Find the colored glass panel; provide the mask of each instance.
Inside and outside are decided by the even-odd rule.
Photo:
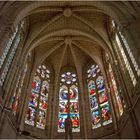
[[[33,126],[35,123],[35,116],[36,110],[33,108],[29,106],[28,107],[26,115],[25,122],[25,123]]]
[[[58,132],[65,132],[65,119],[67,118],[68,114],[59,114],[58,119]]]
[[[108,99],[107,95],[106,95],[105,91],[103,91],[99,93],[99,101],[101,104],[107,101]]]
[[[97,128],[101,126],[101,123],[100,114],[98,110],[94,110],[96,111],[92,111],[91,113],[92,127],[93,129]]]
[[[79,132],[80,130],[80,125],[79,114],[70,114],[70,116],[72,123],[72,132]]]
[[[38,93],[40,89],[41,83],[41,79],[40,81],[39,77],[35,77],[33,82],[32,83],[32,89],[33,91]]]
[[[32,92],[31,95],[29,103],[29,106],[35,107],[36,109],[37,105],[38,97],[39,95]]]
[[[79,111],[78,102],[70,102],[70,113],[79,113]]]
[[[103,123],[103,125],[106,125],[112,122],[111,113],[110,112],[110,108],[108,103],[105,103],[107,104],[101,105],[101,111]]]
[[[43,96],[48,96],[49,88],[49,83],[47,81],[43,81],[42,85],[41,94]]]
[[[78,98],[78,88],[74,85],[73,84],[70,88],[70,100],[76,100],[77,102]]]
[[[100,91],[103,91],[104,89],[104,80],[103,76],[98,76],[98,78],[96,80],[97,89]]]
[[[46,113],[43,111],[39,111],[37,118],[37,122],[36,127],[43,129],[45,129],[46,117]]]
[[[91,80],[88,85],[88,91],[90,95],[91,96],[95,94],[96,94],[95,88],[96,89],[94,81]]]
[[[98,104],[96,96],[92,96],[91,98],[90,96],[90,101],[91,109],[93,109],[98,108]]]

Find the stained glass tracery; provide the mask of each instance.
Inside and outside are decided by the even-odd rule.
[[[79,113],[78,96],[78,92],[79,94],[78,87],[77,78],[76,74],[68,71],[68,72],[65,73],[61,75],[60,82],[59,99],[59,107],[58,124],[58,132],[65,132],[65,121],[68,116],[69,113],[70,117],[72,124],[72,132],[80,132],[80,126],[79,117]]]
[[[105,88],[105,84],[103,76],[100,69],[98,65],[92,65],[87,71],[87,77],[88,89],[90,105],[92,125],[92,129],[94,129],[98,128],[102,126],[104,126],[112,122],[112,120],[110,108],[108,101],[108,99],[107,92]]]
[[[50,70],[44,65],[40,65],[37,70],[35,74],[34,79],[32,83],[32,87],[30,99],[28,104],[28,108],[26,113],[25,122],[26,124],[34,126],[41,129],[45,129],[46,121],[46,116],[48,105],[48,96],[49,92],[50,74]]]

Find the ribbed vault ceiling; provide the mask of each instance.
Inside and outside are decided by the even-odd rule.
[[[64,3],[59,5],[45,6],[37,8],[33,10],[28,14],[29,28],[29,35],[28,39],[26,43],[26,51],[35,50],[36,62],[38,64],[42,62],[46,59],[52,64],[54,68],[59,66],[61,70],[61,68],[66,66],[70,66],[74,67],[78,70],[77,66],[82,69],[85,65],[93,59],[100,67],[103,71],[102,56],[102,50],[109,52],[110,43],[108,37],[106,28],[108,20],[108,16],[104,14],[101,10],[93,6],[92,6],[87,9],[86,6],[80,5],[80,3],[75,4],[71,2],[66,4]]]

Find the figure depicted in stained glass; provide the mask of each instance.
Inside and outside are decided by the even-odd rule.
[[[37,107],[37,103],[38,95],[32,92],[29,103],[30,107],[31,106]]]
[[[66,94],[69,94],[63,91],[62,92],[61,98],[64,99],[68,100],[66,99],[68,99],[68,95]]]
[[[47,94],[49,90],[49,83],[47,81],[43,81],[41,92],[42,95],[47,96]]]
[[[101,111],[102,117],[104,122],[103,125],[105,125],[109,123],[110,122],[112,122],[111,114],[110,113],[110,109],[108,104],[104,104],[106,105],[102,106]],[[108,123],[108,121],[109,121],[109,122]]]
[[[26,118],[25,122],[30,125],[34,125],[34,120],[35,122],[34,118],[35,120],[35,109],[34,109],[30,107],[28,107],[27,111]]]
[[[65,119],[67,118],[67,114],[63,115],[59,115],[58,127],[59,129],[58,128],[59,132],[64,132],[65,124]]]
[[[47,98],[41,96],[40,99],[40,109],[45,110],[47,109]]]
[[[39,78],[40,77],[35,77],[35,78],[32,84],[32,89],[37,92],[39,92],[41,82]]]
[[[39,114],[37,120],[38,118],[37,123],[37,127],[44,129],[45,127],[45,112],[41,111],[39,111]]]
[[[70,102],[70,112],[73,113],[78,113],[78,103],[76,102]]]
[[[14,104],[13,102],[13,108],[12,106],[13,110],[14,115],[17,111],[18,109],[18,107],[19,98],[18,96],[15,100]]]
[[[17,96],[13,96],[12,99],[12,108],[14,115],[15,115],[18,109],[18,105],[20,98],[20,96],[18,94]]]
[[[60,90],[60,94],[61,100],[67,100],[68,98],[68,91],[66,87],[64,86],[62,86]]]
[[[95,86],[94,81],[90,81],[88,85],[89,89],[88,87],[90,95],[94,95],[95,93]]]
[[[98,107],[97,98],[94,96],[90,98],[91,108],[95,108],[97,105]]]
[[[104,81],[103,76],[99,76],[96,81],[97,88],[100,90],[104,90]]]
[[[103,103],[107,101],[108,99],[106,94],[104,90],[103,92],[99,93],[99,99],[100,103]]]
[[[36,89],[36,81],[33,81],[32,83],[32,87],[35,91]]]
[[[59,112],[62,113],[68,113],[68,107],[67,102],[60,102],[59,107]]]
[[[74,114],[71,114],[70,118],[71,116],[72,126],[74,129],[75,129],[79,127],[79,119],[78,115]]]
[[[70,99],[76,99],[78,92],[76,87],[71,87],[70,90]]]
[[[93,127],[96,127],[94,126],[98,127],[97,124],[100,123],[100,118],[99,111],[97,110],[95,111],[93,111],[92,114],[92,119]],[[100,126],[100,125],[99,124],[99,126]]]

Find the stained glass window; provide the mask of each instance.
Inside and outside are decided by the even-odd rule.
[[[124,44],[124,46],[125,46],[129,56],[134,66],[136,73],[137,71],[138,76],[140,76],[140,70],[138,65],[132,52],[129,46],[127,41],[120,31],[119,32],[120,36]]]
[[[0,85],[3,85],[3,83],[5,79],[9,69],[12,61],[16,52],[16,50],[19,44],[21,38],[20,37],[20,33],[16,40],[13,47],[8,59],[6,64],[3,70],[0,80]]]
[[[6,45],[5,50],[4,50],[1,58],[0,59],[0,70],[2,66],[9,51],[15,38],[19,28],[18,27],[17,25],[17,29],[16,27],[15,31],[11,36],[7,44]]]
[[[35,74],[34,79],[32,83],[32,87],[30,99],[28,104],[28,108],[26,113],[25,122],[26,124],[34,126],[41,129],[45,129],[46,121],[46,114],[48,106],[48,100],[50,77],[50,70],[44,65],[40,65],[37,70]]]
[[[79,113],[78,96],[79,92],[78,90],[77,75],[74,73],[69,71],[64,73],[61,76],[60,81],[59,98],[59,107],[58,124],[58,132],[65,132],[65,121],[69,114],[72,124],[72,132],[80,132],[80,128]]]
[[[132,63],[135,69],[135,72],[136,70],[138,76],[140,76],[140,70],[138,65],[133,54],[127,41],[122,33],[120,32],[119,27],[117,27],[115,22],[116,21],[112,20],[112,28],[117,29],[115,33],[115,39],[118,45],[118,48],[120,52],[124,62],[126,68],[130,76],[132,82],[134,86],[136,85],[137,81],[131,66],[129,61],[126,55],[126,53],[127,51],[128,56],[129,56]],[[122,44],[121,42],[122,40]],[[125,46],[125,50],[124,48]],[[125,51],[126,48],[126,52]]]
[[[24,21],[22,21],[17,27],[15,30],[15,31],[11,36],[6,46],[1,58],[0,59],[0,69],[1,73],[0,82],[0,86],[2,86],[5,80],[10,67],[13,60],[18,47],[22,37],[21,36],[21,29],[22,29],[24,25]],[[8,59],[5,58],[8,57]],[[3,66],[3,70],[2,68]]]
[[[123,114],[123,105],[121,97],[119,94],[117,85],[115,79],[112,69],[111,65],[109,63],[109,72],[112,84],[113,91],[115,96],[118,107],[119,112],[120,116]]]
[[[129,62],[126,55],[121,43],[119,38],[117,34],[116,34],[115,38],[116,36],[116,43],[117,41],[119,51],[120,51],[125,65],[130,77],[133,84],[135,86],[137,82],[134,74]]]
[[[88,90],[90,105],[91,116],[92,128],[93,129],[100,128],[98,127],[104,126],[111,123],[112,121],[111,113],[109,104],[108,99],[107,91],[105,87],[105,84],[103,76],[100,69],[98,65],[92,65],[87,71],[87,76]]]
[[[28,65],[26,63],[25,70],[24,68],[23,73],[19,74],[19,75],[15,89],[14,93],[12,97],[11,104],[12,111],[15,116],[18,111],[18,108],[21,96],[21,92],[23,85],[23,81],[24,83],[25,76],[27,72]]]

